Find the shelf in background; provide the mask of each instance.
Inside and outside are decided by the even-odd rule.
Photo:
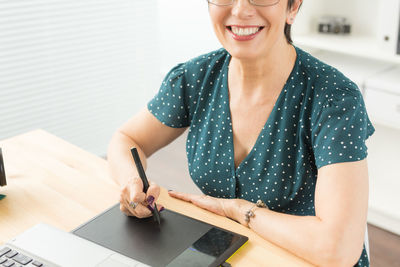
[[[326,63],[336,68],[357,84],[362,91],[364,90],[365,80],[376,75],[394,68],[392,67],[397,65],[389,62],[362,57],[358,57],[351,55],[329,51],[323,50],[315,50],[311,51],[312,55],[316,57]]]
[[[312,33],[310,34],[294,35],[293,38],[295,45],[309,47],[315,49],[320,49],[335,52],[377,60],[400,64],[400,55],[396,55],[394,51],[393,52],[385,50],[384,49],[375,38],[366,36],[335,35]]]

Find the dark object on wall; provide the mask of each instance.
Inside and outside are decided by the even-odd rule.
[[[6,183],[6,178],[4,164],[2,152],[2,150],[0,147],[0,186],[4,186],[8,183]]]
[[[324,16],[319,19],[318,24],[318,32],[322,33],[337,34],[350,34],[351,30],[351,25],[348,23],[346,18],[342,17],[328,16]]]

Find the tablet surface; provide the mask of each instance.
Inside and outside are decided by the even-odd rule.
[[[161,214],[161,224],[159,225],[152,218],[140,219],[133,217],[129,217],[122,213],[119,208],[119,203],[73,231],[74,234],[115,251],[121,254],[152,266],[218,266],[227,259],[249,239],[246,237],[214,226],[166,209]]]

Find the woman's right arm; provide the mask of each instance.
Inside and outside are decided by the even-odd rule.
[[[138,217],[147,217],[151,215],[150,210],[144,204],[150,195],[157,199],[159,194],[159,187],[150,181],[150,186],[146,194],[142,193],[143,185],[138,175],[130,150],[132,147],[136,147],[145,170],[147,166],[145,159],[158,150],[167,145],[182,134],[186,128],[174,128],[164,125],[145,108],[122,125],[114,134],[109,145],[107,155],[111,177],[121,186],[121,210],[129,215],[134,215]],[[143,203],[134,210],[129,205],[130,201]]]

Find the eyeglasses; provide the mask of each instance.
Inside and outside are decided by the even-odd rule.
[[[281,0],[248,0],[250,4],[257,6],[263,6],[263,7],[275,5]],[[219,6],[228,6],[233,4],[234,0],[207,0],[208,3]]]

